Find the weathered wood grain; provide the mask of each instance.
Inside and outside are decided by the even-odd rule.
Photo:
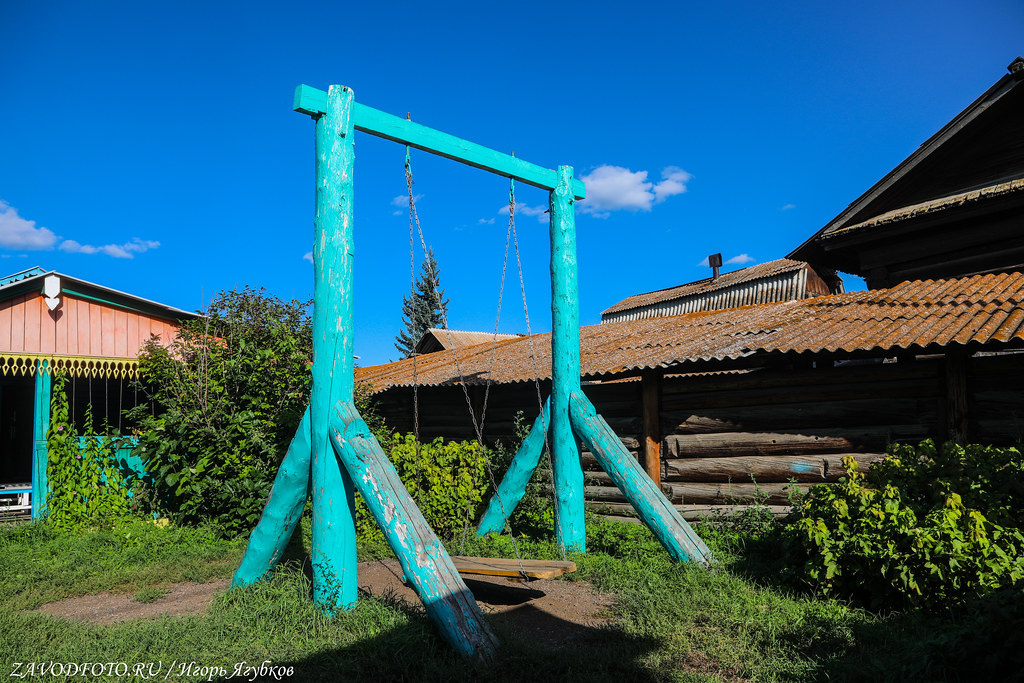
[[[884,457],[886,453],[852,453],[848,454],[828,454],[813,456],[790,456],[784,455],[762,456],[744,456],[728,458],[702,458],[668,459],[664,461],[666,482],[737,482],[778,483],[794,480],[799,482],[818,483],[836,481],[845,474],[841,460],[847,455],[854,458],[862,470]]]
[[[526,488],[539,463],[543,450],[550,420],[550,402],[548,401],[534,422],[527,436],[516,453],[481,518],[477,532],[481,537],[491,533],[499,533],[505,528],[506,522],[525,495]]]
[[[482,660],[492,659],[497,649],[498,642],[444,547],[405,488],[393,466],[352,404],[341,400],[335,407],[330,424],[330,438],[335,453],[354,483],[401,565],[405,576],[422,600],[428,616],[448,643],[460,654]]]
[[[880,452],[893,440],[909,440],[922,439],[928,436],[927,427],[917,424],[847,429],[843,428],[765,432],[739,432],[712,434],[670,435],[664,438],[664,453],[667,458],[749,456],[796,455],[855,452]]]
[[[314,600],[327,614],[354,605],[358,597],[353,484],[340,469],[328,439],[328,427],[334,405],[340,400],[352,401],[354,381],[352,305],[353,299],[353,169],[354,157],[352,115],[353,92],[346,88],[332,85],[328,91],[325,113],[318,118],[315,125],[316,187],[313,257],[314,284],[312,393],[311,397],[312,499],[312,557]]]
[[[255,529],[250,536],[244,556],[232,579],[231,587],[249,585],[262,579],[272,571],[280,559],[298,523],[309,495],[311,474],[311,434],[310,411],[307,407],[275,478],[268,502]]]
[[[572,189],[573,171],[570,166],[558,166],[558,182],[549,195],[551,256],[550,260],[552,325],[551,342],[552,364],[552,388],[550,398],[550,434],[556,512],[555,516],[556,536],[565,550],[584,553],[586,545],[584,512],[583,479],[578,447],[570,419],[570,394],[580,391],[580,359],[578,281],[573,193]]]
[[[572,394],[570,413],[574,428],[598,459],[602,467],[612,478],[621,493],[634,505],[641,517],[676,561],[691,561],[709,565],[712,561],[712,555],[706,545],[672,506],[636,460],[622,446],[620,441],[604,422],[582,392],[577,391]]]

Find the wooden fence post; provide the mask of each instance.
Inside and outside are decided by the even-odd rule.
[[[660,415],[660,405],[661,371],[644,371],[641,380],[643,423],[643,447],[644,469],[655,484],[660,487],[662,471],[661,450]]]
[[[967,380],[968,358],[966,354],[956,351],[947,351],[943,358],[943,370],[945,391],[946,438],[959,444],[966,444],[969,437],[969,420]]]

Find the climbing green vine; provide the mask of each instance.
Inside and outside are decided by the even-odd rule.
[[[130,482],[116,466],[116,454],[122,438],[95,434],[91,408],[87,411],[81,436],[86,437],[84,450],[80,444],[80,436],[70,418],[67,396],[64,390],[66,379],[55,374],[52,388],[50,425],[47,434],[48,461],[47,470],[49,493],[46,506],[48,522],[57,528],[66,530],[109,525],[128,516],[131,510]]]

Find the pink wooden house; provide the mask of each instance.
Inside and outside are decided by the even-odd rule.
[[[173,341],[180,323],[198,315],[38,267],[0,279],[0,504],[5,511],[31,512],[34,519],[41,514],[46,498],[46,432],[48,427],[51,377],[55,371],[65,375],[72,416],[79,425],[89,406],[97,424],[122,429],[122,411],[138,400],[130,382],[137,374],[139,348],[154,335],[164,344]]]

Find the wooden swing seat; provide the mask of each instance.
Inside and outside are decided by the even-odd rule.
[[[498,558],[485,558],[465,556],[452,556],[451,558],[459,574],[499,576],[509,577],[513,579],[523,579],[525,574],[526,580],[539,579],[550,579],[576,571],[576,564],[571,561],[533,560],[522,560]]]

